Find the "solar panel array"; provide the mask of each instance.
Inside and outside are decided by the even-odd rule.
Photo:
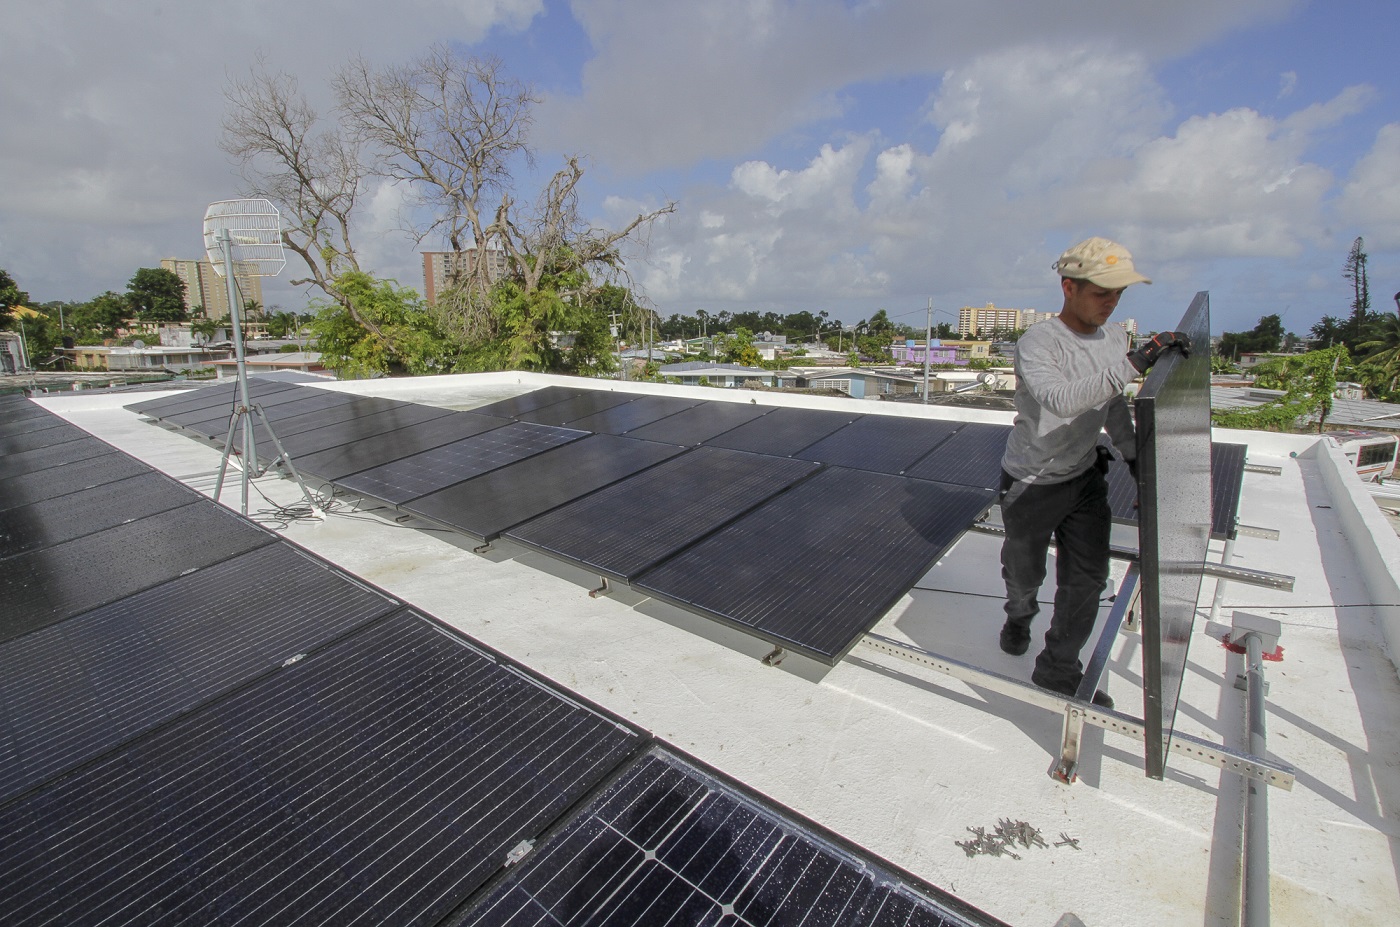
[[[0,445],[45,429],[75,456],[56,455],[42,473],[0,465],[6,546],[0,553],[0,844],[0,921],[7,925],[66,924],[424,925],[518,923],[508,905],[537,897],[527,880],[572,881],[579,861],[528,847],[553,847],[600,821],[621,829],[629,808],[663,827],[622,832],[657,844],[675,880],[633,879],[626,904],[668,913],[679,881],[728,877],[739,923],[795,923],[801,904],[841,905],[845,924],[994,924],[992,919],[855,849],[836,850],[830,836],[714,773],[702,772],[625,722],[562,692],[396,600],[105,445],[102,454],[31,402],[0,397]],[[695,810],[661,818],[679,800]],[[777,891],[791,877],[802,894]],[[85,513],[88,530],[66,512]]]

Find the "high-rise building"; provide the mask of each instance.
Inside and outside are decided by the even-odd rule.
[[[959,320],[958,331],[960,335],[989,335],[993,330],[1000,329],[1009,331],[1024,327],[1022,323],[1023,313],[1028,310],[1000,308],[989,303],[984,307],[962,307],[959,311]]]
[[[423,252],[424,298],[429,305],[434,305],[439,292],[451,286],[458,280],[465,278],[474,270],[477,250],[474,248],[458,252]],[[504,249],[488,247],[486,251],[488,279],[494,281],[504,276],[509,266],[507,254]]]
[[[213,264],[206,260],[192,260],[168,258],[161,261],[161,266],[177,275],[186,285],[185,308],[193,316],[220,320],[229,316],[227,285],[223,277],[216,273]],[[255,272],[255,265],[241,262],[235,264],[235,279],[242,306],[251,300],[263,307],[261,279]]]

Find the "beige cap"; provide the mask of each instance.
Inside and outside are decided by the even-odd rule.
[[[1084,279],[1107,289],[1120,289],[1135,283],[1151,284],[1151,280],[1135,271],[1131,253],[1120,244],[1101,237],[1092,237],[1075,245],[1063,253],[1054,266],[1060,276],[1076,279]]]

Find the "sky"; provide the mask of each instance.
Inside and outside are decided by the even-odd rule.
[[[615,228],[670,201],[678,205],[626,253],[640,296],[659,313],[820,310],[849,325],[883,309],[894,319],[921,328],[931,299],[934,322],[954,321],[961,305],[1059,310],[1054,258],[1076,240],[1099,234],[1121,241],[1154,284],[1130,288],[1117,310],[1146,330],[1173,328],[1198,290],[1210,291],[1214,332],[1247,330],[1271,312],[1301,335],[1324,315],[1346,316],[1353,294],[1341,272],[1354,239],[1364,238],[1373,310],[1395,311],[1400,282],[1400,79],[1392,46],[1400,21],[1395,1],[1218,0],[982,0],[424,0],[217,4],[0,0],[0,264],[35,301],[89,299],[168,257],[200,257],[205,206],[246,192],[219,142],[227,87],[256,64],[294,75],[320,112],[330,113],[332,72],[355,54],[382,66],[410,63],[440,41],[467,55],[493,55],[540,96],[532,132],[538,174],[518,176],[522,200],[570,154],[585,159],[581,206],[594,225]],[[445,248],[443,241],[416,243],[398,228],[404,190],[384,185],[367,196],[355,231],[364,268],[422,290],[421,251]],[[266,304],[301,311],[311,293],[288,282],[304,273],[294,255],[281,276],[263,280]]]

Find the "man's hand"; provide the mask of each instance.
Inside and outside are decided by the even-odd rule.
[[[1183,356],[1189,356],[1190,350],[1189,338],[1183,333],[1167,331],[1159,333],[1128,356],[1130,362],[1139,373],[1143,373],[1155,364],[1162,354],[1173,347],[1179,349]]]

